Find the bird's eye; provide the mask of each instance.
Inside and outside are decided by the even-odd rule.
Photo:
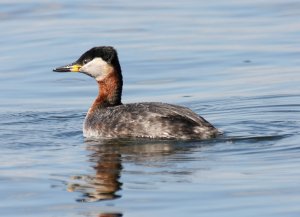
[[[85,64],[89,62],[91,60],[89,59],[84,59],[83,62],[83,64]]]

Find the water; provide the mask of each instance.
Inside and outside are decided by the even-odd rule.
[[[261,1],[223,1],[213,2],[189,0],[185,1],[87,1],[32,1],[12,0],[0,2],[1,49],[0,54],[0,171],[0,216],[78,216],[82,217],[103,216],[300,216],[300,159],[300,91],[299,12],[300,2],[291,0]],[[52,68],[75,61],[85,50],[97,45],[112,45],[118,49],[124,77],[123,102],[152,101],[162,101],[187,106],[203,116],[225,133],[223,137],[207,141],[171,141],[120,140],[88,141],[83,138],[81,127],[86,112],[97,92],[95,82],[87,76],[79,74],[60,74],[52,72]]]

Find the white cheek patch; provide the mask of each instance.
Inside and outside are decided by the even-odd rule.
[[[96,79],[97,80],[101,80],[104,76],[105,78],[107,66],[108,64],[102,58],[98,57],[96,58],[95,58],[91,61],[86,64],[80,68],[80,72],[83,72],[90,75]]]

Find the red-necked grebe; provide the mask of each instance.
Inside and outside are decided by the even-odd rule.
[[[92,48],[86,52],[74,63],[64,66],[56,68],[52,71],[59,72],[80,72],[88,75],[92,77],[97,81],[99,88],[99,94],[88,111],[84,122],[83,133],[85,137],[104,138],[139,138],[174,139],[207,139],[216,137],[220,132],[206,120],[187,108],[180,106],[163,103],[151,102],[140,103],[122,104],[121,100],[123,81],[122,79],[121,68],[116,50],[112,47],[106,46]]]

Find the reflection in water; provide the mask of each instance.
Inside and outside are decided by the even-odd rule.
[[[163,174],[170,174],[175,175],[177,181],[189,182],[185,178],[201,168],[198,165],[195,170],[190,164],[190,168],[185,167],[181,168],[176,166],[172,167],[167,166],[169,162],[173,165],[179,162],[198,161],[206,160],[207,155],[200,155],[194,156],[191,154],[201,150],[206,146],[212,147],[216,140],[193,141],[165,141],[143,140],[105,140],[95,141],[89,140],[85,142],[88,153],[88,160],[91,164],[92,172],[89,174],[73,176],[71,181],[68,184],[68,190],[72,192],[77,192],[81,193],[81,198],[77,199],[78,202],[92,202],[117,199],[122,196],[117,192],[120,191],[123,184],[120,180],[122,170],[124,165],[131,164],[152,168],[159,167]],[[253,140],[263,141],[265,137],[242,138],[238,137],[234,138],[218,138],[217,140],[229,143]],[[205,165],[200,169],[208,170]],[[146,171],[141,171],[140,174],[145,175]],[[167,170],[162,169],[162,167],[167,167]],[[267,138],[268,142],[271,139]],[[87,171],[91,168],[86,168]]]
[[[100,148],[99,149],[95,148],[92,153],[89,157],[89,161],[92,163],[96,173],[95,175],[84,175],[72,176],[75,183],[69,184],[68,189],[70,191],[75,191],[83,193],[83,198],[76,200],[82,202],[90,202],[103,200],[114,199],[120,197],[115,193],[121,189],[122,183],[119,182],[120,174],[122,169],[121,160],[121,154],[117,153],[106,152]]]
[[[171,142],[168,143],[164,142],[149,142],[134,140],[136,141],[112,140],[106,140],[102,141],[86,141],[87,149],[92,153],[88,156],[89,160],[92,164],[93,169],[95,170],[95,174],[89,175],[78,175],[72,177],[72,183],[68,183],[68,190],[72,192],[82,192],[82,198],[78,199],[79,202],[91,202],[115,199],[121,197],[116,193],[121,189],[122,183],[119,181],[122,169],[122,156],[125,155],[135,162],[143,161],[145,157],[150,157],[155,159],[172,153],[172,149]]]

